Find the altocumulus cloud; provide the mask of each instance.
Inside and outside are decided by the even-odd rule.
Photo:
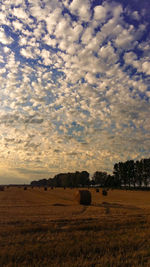
[[[150,22],[150,16],[148,11],[150,7],[149,1],[144,0],[122,1],[94,0],[65,0],[61,1],[55,0],[25,0],[0,0],[0,127],[0,155],[1,161],[0,166],[3,177],[2,182],[9,177],[12,182],[30,180],[43,175],[48,177],[55,173],[69,171],[86,170],[91,173],[97,170],[112,171],[114,163],[120,160],[137,159],[150,156],[150,63],[150,36],[149,32]]]

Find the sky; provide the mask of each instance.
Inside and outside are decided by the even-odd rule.
[[[91,175],[96,171],[105,171],[112,174],[114,164],[119,161],[134,160],[150,157],[150,11],[150,0],[118,0],[112,1],[92,0],[0,0],[0,180],[0,184],[15,183],[27,183],[36,179],[54,177],[54,175],[61,172],[88,171]]]

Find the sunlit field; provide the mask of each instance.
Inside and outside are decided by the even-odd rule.
[[[134,267],[143,266],[150,266],[150,192],[114,190],[109,190],[107,197],[102,195],[102,189],[98,193],[94,188],[90,189],[92,196],[92,204],[88,206],[79,205],[75,200],[74,196],[77,189],[50,188],[46,191],[42,188],[28,188],[24,191],[24,187],[9,187],[0,193],[0,266],[32,266],[64,266],[69,267],[74,266],[78,267],[83,266],[113,266],[130,266]]]

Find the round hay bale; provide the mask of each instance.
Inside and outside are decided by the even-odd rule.
[[[91,198],[92,200],[91,196],[91,192],[88,190],[78,190],[76,193],[75,198],[80,205],[90,205],[91,203]]]
[[[4,191],[5,189],[5,187],[4,186],[0,186],[0,191]]]
[[[102,194],[103,196],[107,196],[107,190],[103,189],[102,192]]]

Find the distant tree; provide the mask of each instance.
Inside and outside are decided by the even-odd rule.
[[[128,166],[127,168],[127,161],[126,163],[120,162],[119,163],[119,173],[120,185],[124,185],[126,187],[129,181],[128,176],[127,170]]]
[[[135,164],[135,173],[136,181],[140,188],[141,188],[143,181],[143,165],[142,161],[137,160]]]
[[[114,166],[114,175],[115,183],[126,186],[128,185],[130,189],[131,185],[133,185],[135,189],[136,185],[138,185],[141,187],[143,183],[146,187],[147,187],[150,182],[150,159],[142,159],[142,160],[134,162],[133,160],[129,160],[123,163],[123,162],[116,163]]]
[[[33,186],[47,186],[47,184],[48,180],[44,178],[42,179],[41,179],[37,181],[33,181],[30,183],[32,187]]]
[[[44,178],[44,179],[39,180],[41,186],[46,186],[47,184],[47,179]]]
[[[47,183],[47,185],[51,187],[52,186],[54,186],[54,182],[53,178],[48,178]]]
[[[80,174],[80,181],[82,185],[82,186],[89,185],[89,173],[86,171],[82,171]]]
[[[135,189],[136,182],[135,169],[135,165],[133,160],[128,160],[130,161],[126,161],[124,164],[126,167],[126,175],[129,187],[130,189],[131,185],[131,183],[134,187]]]
[[[67,173],[61,173],[54,176],[53,181],[53,185],[57,187],[78,187],[80,185],[85,186],[83,185],[88,185],[89,183],[89,173],[86,171],[81,171],[83,172]]]
[[[150,159],[144,159],[142,160],[143,170],[143,181],[145,186],[147,187],[150,182]]]
[[[58,174],[54,176],[53,181],[55,187],[61,187],[62,185],[62,179],[61,178],[62,174]]]
[[[37,183],[39,182],[35,181],[31,181],[30,185],[33,186],[37,186]]]
[[[94,184],[98,184],[102,187],[104,187],[108,177],[107,172],[103,172],[97,171],[93,174],[92,180],[96,183]]]
[[[122,183],[120,169],[120,164],[119,163],[115,163],[114,166],[113,175],[114,173],[114,187],[120,187]]]
[[[107,179],[106,179],[104,187],[110,188],[114,188],[115,187],[115,183],[114,176],[112,175],[107,175]]]

